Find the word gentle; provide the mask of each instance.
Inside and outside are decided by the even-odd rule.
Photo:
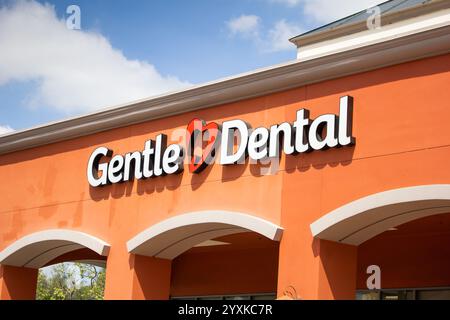
[[[184,159],[189,163],[189,170],[193,173],[199,173],[215,160],[216,154],[220,154],[219,163],[223,165],[228,165],[242,163],[248,157],[256,161],[268,158],[278,157],[281,150],[288,155],[351,145],[355,144],[355,139],[352,135],[353,103],[353,98],[349,96],[340,98],[340,106],[339,115],[329,114],[322,115],[313,120],[310,119],[309,111],[305,109],[297,110],[296,119],[292,124],[287,122],[274,125],[269,128],[261,127],[252,129],[250,125],[241,120],[234,120],[223,122],[221,126],[213,122],[207,123],[199,119],[194,119],[188,124],[186,132],[186,146],[175,144],[167,145],[167,136],[161,133],[153,140],[145,141],[143,151],[130,152],[124,155],[113,155],[113,151],[105,147],[100,147],[94,150],[88,161],[87,175],[90,186],[95,187],[128,181],[134,178],[143,179],[178,173],[184,170]],[[239,137],[236,146],[235,137]]]

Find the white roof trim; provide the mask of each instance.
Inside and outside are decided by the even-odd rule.
[[[107,256],[109,252],[110,245],[102,240],[85,233],[78,231],[59,229],[47,230],[31,234],[19,239],[0,252],[0,264],[33,268],[40,268],[57,257],[65,253],[82,248],[88,248],[100,255]]]
[[[260,234],[274,241],[280,241],[283,229],[279,226],[263,219],[248,214],[226,211],[200,211],[180,215],[170,218],[152,226],[137,235],[127,242],[128,252],[133,253],[167,259],[172,259],[187,250],[198,244],[211,239],[231,234],[252,231]]]
[[[383,232],[391,228],[416,219],[432,215],[450,212],[450,184],[440,184],[438,185],[431,185],[417,186],[391,190],[371,195],[349,203],[330,212],[314,222],[310,225],[311,231],[314,237],[354,245],[358,245]]]
[[[0,154],[8,153],[66,140],[136,123],[144,122],[190,111],[206,108],[302,86],[309,84],[397,64],[450,52],[450,27],[447,26],[371,45],[302,62],[294,61],[220,80],[193,87],[189,89],[123,105],[78,117],[0,136]]]
[[[341,21],[351,17],[346,17],[323,27],[298,35],[288,40],[297,46],[297,47],[320,43],[331,39],[335,39],[367,30],[367,19],[359,20],[352,22],[347,21],[345,22]],[[442,10],[448,9],[450,6],[447,0],[432,0],[429,2],[423,2],[414,6],[406,7],[400,10],[395,9],[392,11],[390,9],[381,13],[381,27],[394,24],[416,17],[424,16],[430,13]],[[372,9],[375,7],[367,8],[368,9]],[[356,14],[363,13],[362,11]]]

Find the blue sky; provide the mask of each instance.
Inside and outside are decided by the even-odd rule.
[[[295,50],[293,46],[291,50],[272,53],[263,53],[256,50],[253,43],[247,39],[231,36],[225,22],[245,14],[268,14],[267,24],[282,18],[296,21],[304,19],[298,10],[266,1],[244,0],[233,1],[227,0],[203,0],[181,1],[174,0],[130,1],[119,0],[109,1],[100,0],[94,1],[90,0],[77,2],[82,11],[82,28],[99,32],[109,39],[113,46],[122,50],[127,58],[149,61],[156,65],[160,73],[174,75],[181,79],[194,83],[199,83],[230,75],[270,64],[295,58]],[[63,16],[65,8],[74,1],[58,1],[55,5],[59,16]]]
[[[100,109],[105,106],[115,105],[255,69],[295,59],[296,48],[287,41],[289,37],[384,1],[370,0],[178,0],[127,1],[123,0],[39,1],[0,0],[0,134],[12,129],[18,130]],[[67,7],[74,4],[81,8],[81,30],[68,30],[65,25]]]

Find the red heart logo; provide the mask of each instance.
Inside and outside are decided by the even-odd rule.
[[[192,173],[199,173],[205,169],[214,159],[219,139],[220,127],[217,123],[213,122],[207,123],[201,119],[195,118],[187,125],[187,136],[186,140],[187,144],[187,152],[189,159],[189,171]]]

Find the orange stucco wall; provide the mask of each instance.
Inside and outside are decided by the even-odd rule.
[[[450,234],[437,235],[398,237],[390,238],[386,237],[377,241],[367,243],[359,249],[358,262],[358,278],[357,287],[360,289],[366,289],[366,281],[369,275],[366,274],[366,267],[372,265],[378,265],[381,270],[381,288],[416,288],[439,287],[450,287],[450,277],[449,273],[450,267]]]
[[[174,259],[172,265],[171,296],[175,297],[196,296],[221,295],[266,293],[267,294],[276,293],[277,289],[278,261],[278,246],[277,244],[263,246],[241,245],[237,247],[227,248],[227,246],[218,248],[194,248]]]
[[[335,261],[336,255],[328,254],[329,244],[312,239],[309,225],[324,214],[355,199],[385,190],[409,186],[450,182],[450,133],[446,119],[450,119],[450,89],[450,55],[447,54],[297,88],[287,91],[134,125],[58,143],[0,156],[1,197],[0,218],[0,250],[26,234],[45,229],[65,228],[83,231],[110,242],[111,249],[107,264],[106,298],[132,298],[137,287],[134,272],[134,262],[126,250],[125,243],[139,232],[168,217],[196,210],[221,209],[249,213],[281,225],[285,230],[280,244],[278,272],[278,293],[293,285],[301,298],[346,298],[350,296],[331,283],[340,274],[349,274],[353,271],[351,261],[356,259],[355,249],[337,245],[332,252],[340,252],[349,262]],[[357,140],[355,147],[314,152],[295,156],[282,156],[278,174],[260,177],[256,165],[211,166],[199,175],[190,175],[186,169],[183,174],[96,188],[90,188],[85,175],[87,162],[92,151],[99,146],[106,146],[121,154],[142,149],[144,142],[160,133],[170,134],[175,128],[184,128],[193,117],[219,122],[238,118],[246,121],[254,127],[271,125],[285,121],[294,121],[297,109],[308,108],[311,112],[311,119],[326,113],[339,113],[339,96],[350,95],[355,99],[353,133]]]
[[[12,300],[16,299],[25,300],[34,300],[36,293],[36,286],[34,285],[37,281],[38,271],[35,269],[25,268],[21,268],[10,266],[0,266],[0,278],[1,282],[0,291],[0,300]]]

